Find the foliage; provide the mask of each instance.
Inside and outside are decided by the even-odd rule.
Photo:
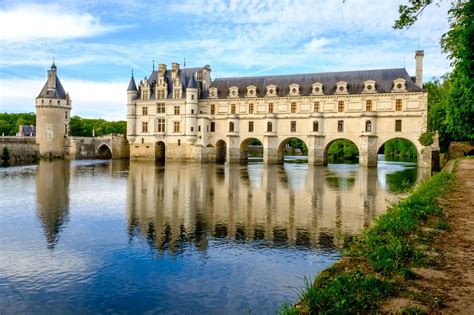
[[[343,159],[353,160],[357,159],[359,155],[358,149],[354,143],[348,140],[342,139],[333,142],[330,146],[328,150],[328,157],[333,160],[345,160]]]
[[[94,136],[100,136],[106,134],[114,133],[125,134],[126,132],[126,121],[112,121],[110,122],[103,119],[88,119],[82,118],[78,116],[73,116],[70,120],[70,128],[72,136],[92,136],[94,131]]]
[[[301,140],[297,138],[293,138],[289,141],[289,145],[292,149],[294,152],[296,149],[300,149],[303,155],[307,155],[308,153],[308,149],[305,143]]]
[[[443,217],[442,209],[436,203],[437,198],[448,192],[453,179],[452,175],[443,171],[435,175],[417,187],[412,195],[394,205],[360,236],[355,241],[344,254],[345,258],[331,267],[325,270],[318,275],[312,286],[307,285],[300,294],[300,301],[295,307],[284,305],[281,311],[285,314],[313,314],[328,313],[343,314],[376,313],[381,302],[386,298],[400,293],[404,284],[403,280],[413,277],[412,267],[426,264],[430,261],[425,254],[419,250],[419,246],[425,237],[422,227],[434,225],[432,217]]]
[[[417,157],[417,152],[415,146],[409,141],[405,139],[393,139],[384,143],[383,148],[383,152],[385,156],[394,157]]]
[[[429,146],[433,144],[434,142],[434,132],[424,132],[424,133],[420,135],[419,139],[418,139],[421,145],[422,144],[424,146]]]
[[[19,129],[19,125],[36,125],[36,117],[34,113],[0,113],[0,135],[4,134],[6,136],[14,136],[18,133]]]
[[[451,64],[454,68],[449,77],[449,83],[445,86],[441,87],[447,91],[447,97],[444,97],[440,100],[442,105],[435,106],[435,113],[430,108],[430,116],[436,113],[435,119],[437,122],[442,122],[442,124],[432,128],[440,127],[440,139],[442,147],[446,146],[443,142],[451,140],[474,140],[474,99],[474,40],[474,1],[457,0],[451,2],[451,8],[449,14],[451,23],[450,30],[441,37],[441,44],[443,51],[447,53],[452,62]],[[400,29],[413,25],[425,8],[429,5],[433,3],[433,0],[409,0],[409,5],[399,5],[399,11],[400,15],[393,28]],[[441,121],[437,119],[442,117]]]

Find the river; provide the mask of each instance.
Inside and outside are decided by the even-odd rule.
[[[242,314],[250,312],[257,314],[274,314],[284,302],[295,303],[298,288],[303,286],[303,277],[313,278],[317,273],[337,260],[346,239],[359,233],[392,202],[400,197],[399,191],[407,188],[422,176],[415,163],[380,161],[377,169],[345,164],[331,164],[326,167],[295,163],[279,165],[265,165],[260,162],[252,162],[247,165],[228,165],[185,163],[167,163],[163,165],[147,162],[111,161],[40,161],[39,165],[0,168],[0,310],[6,313],[52,314],[89,313]]]

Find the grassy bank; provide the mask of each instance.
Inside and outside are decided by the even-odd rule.
[[[378,311],[383,301],[390,297],[405,297],[418,298],[409,291],[407,282],[415,276],[411,269],[415,267],[432,266],[438,262],[432,258],[430,245],[433,239],[440,231],[449,227],[442,210],[437,204],[436,199],[449,191],[453,180],[453,175],[442,171],[416,187],[410,196],[392,206],[358,237],[352,241],[345,251],[341,260],[319,274],[313,283],[307,280],[307,286],[300,291],[299,301],[297,305],[282,305],[282,314],[308,314],[331,313],[339,314],[352,313],[369,313]],[[409,313],[418,311],[413,308],[405,311]],[[431,297],[421,296],[419,298],[427,299]]]

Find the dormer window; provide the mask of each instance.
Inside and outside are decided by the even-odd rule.
[[[277,96],[277,87],[274,85],[269,85],[265,88],[267,89],[267,94],[266,96],[268,97]]]
[[[405,92],[406,90],[406,80],[402,78],[399,78],[393,81],[393,85],[392,92]]]
[[[292,96],[299,96],[299,85],[297,84],[292,84],[290,85],[289,86],[289,95]]]
[[[247,87],[247,97],[256,97],[256,87],[253,85],[251,85]]]
[[[363,93],[376,93],[376,89],[375,87],[376,81],[372,80],[368,80],[364,82],[364,86]]]
[[[229,88],[229,95],[231,98],[235,98],[239,96],[238,92],[238,88],[235,86],[233,86]]]
[[[336,84],[336,94],[348,94],[347,86],[347,82],[343,81],[341,81]]]
[[[317,82],[312,85],[312,94],[315,95],[323,95],[323,84],[319,82]]]
[[[209,89],[209,97],[212,98],[217,98],[218,96],[218,92],[217,88],[213,87],[212,87],[210,88]]]

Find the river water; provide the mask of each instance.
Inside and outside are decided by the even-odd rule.
[[[284,302],[294,303],[297,297],[296,289],[303,286],[303,277],[313,278],[317,273],[337,260],[345,238],[359,233],[378,215],[384,212],[387,205],[400,197],[399,191],[411,185],[421,176],[414,163],[380,161],[378,168],[364,168],[357,165],[331,164],[326,167],[315,167],[299,163],[286,163],[282,165],[264,165],[260,162],[238,165],[168,163],[164,165],[146,162],[112,161],[41,161],[39,165],[0,168],[0,313],[59,314],[82,313],[245,314],[274,314]]]

